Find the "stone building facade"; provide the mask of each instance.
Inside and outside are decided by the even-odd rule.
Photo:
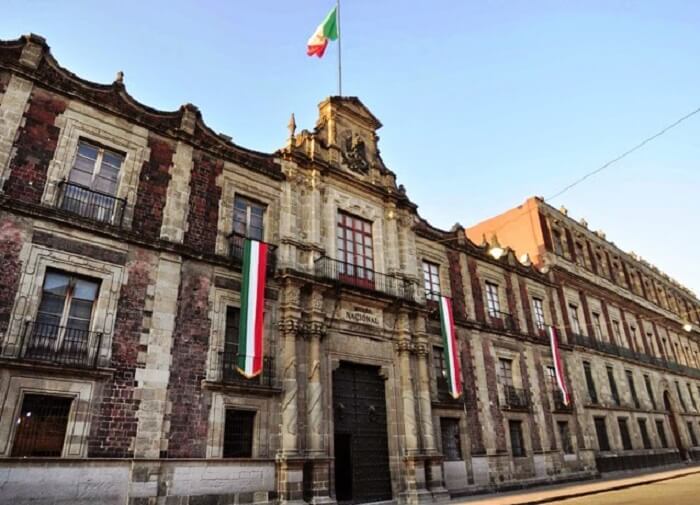
[[[32,35],[0,43],[0,477],[0,503],[46,502],[155,504],[392,502],[411,503],[445,501],[449,496],[537,483],[589,478],[623,460],[628,468],[667,463],[692,456],[698,422],[697,298],[552,208],[536,203],[542,243],[527,259],[472,238],[472,229],[438,230],[423,219],[379,154],[377,132],[382,123],[355,97],[331,97],[321,102],[315,128],[298,132],[292,119],[286,145],[273,154],[248,150],[208,128],[194,105],[165,113],[138,103],[126,91],[121,74],[110,86],[85,81],[58,65],[42,37]],[[241,291],[242,241],[246,236],[271,244],[265,300],[263,374],[252,380],[234,370]],[[452,297],[465,388],[464,399],[453,400],[446,389],[436,294]],[[552,379],[552,362],[545,326],[560,327],[564,359],[573,394],[573,405],[564,405]],[[639,293],[609,266],[610,279],[595,254],[626,265],[625,280],[641,273]],[[617,404],[605,388],[607,364],[618,379]],[[627,419],[631,450],[617,436],[618,420]],[[609,432],[609,447],[602,447],[595,431],[602,419]],[[588,249],[587,264],[575,263],[578,236]],[[639,421],[646,418],[650,448],[640,446]],[[614,339],[614,320],[623,325],[629,347]],[[572,303],[581,309],[580,330],[572,333]],[[593,402],[585,386],[589,374],[601,390]],[[694,312],[691,334],[681,330],[682,314]],[[553,228],[561,231],[563,253],[552,245]],[[636,397],[628,388],[628,370],[636,383]]]

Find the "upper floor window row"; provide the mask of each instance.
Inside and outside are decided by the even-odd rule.
[[[236,196],[234,200],[233,233],[237,235],[256,240],[262,241],[264,237],[264,217],[266,206],[253,200],[240,196]]]

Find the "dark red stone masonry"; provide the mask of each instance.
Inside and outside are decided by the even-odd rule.
[[[525,392],[528,396],[529,403],[532,404],[533,390],[531,387],[527,362],[524,353],[521,352],[519,358],[522,380],[522,385]],[[529,416],[532,422],[530,431],[532,448],[534,452],[539,452],[542,450],[542,446],[540,432],[535,425],[534,421],[536,420],[534,415],[530,412]]]
[[[449,264],[449,277],[453,303],[454,319],[457,320],[467,320],[467,314],[463,284],[462,272],[460,262],[460,253],[452,250],[448,250],[447,253]]]
[[[221,193],[221,189],[216,182],[223,170],[223,161],[214,159],[200,152],[195,152],[190,183],[188,226],[183,242],[198,251],[210,253],[214,253],[216,244],[219,204]]]
[[[115,370],[112,380],[105,385],[103,400],[93,421],[88,447],[89,457],[114,457],[121,458],[134,456],[131,448],[137,429],[137,420],[136,415],[140,401],[134,398],[134,391],[136,386],[135,375],[139,350],[146,350],[140,348],[140,335],[142,331],[145,304],[148,286],[155,281],[150,277],[157,269],[157,257],[150,253],[137,250],[130,253],[127,265],[128,282],[121,288],[113,337],[111,365]]]
[[[57,116],[65,110],[66,102],[41,89],[35,89],[29,100],[29,106],[24,115],[24,125],[20,128],[15,146],[16,152],[10,164],[10,174],[5,183],[5,191],[8,196],[29,203],[40,203],[46,183],[48,167],[54,156],[60,131],[58,127],[54,126]]]
[[[164,419],[170,422],[170,428],[167,458],[203,458],[206,454],[208,419],[211,395],[203,391],[201,385],[206,375],[206,365],[211,327],[209,316],[209,295],[213,274],[211,268],[187,262],[182,266],[182,277],[178,297],[178,310],[173,337],[171,370],[178,372],[170,375],[168,390],[168,399],[172,404],[172,412]]]
[[[14,220],[3,216],[0,220],[0,279],[3,279],[0,283],[0,334],[4,334],[8,327],[11,313],[17,290],[21,273],[22,264],[19,258],[22,245],[26,238],[18,223]]]
[[[475,310],[475,316],[476,320],[482,323],[485,323],[485,311],[484,302],[480,280],[477,271],[477,264],[475,259],[469,257],[467,261],[471,284]]]
[[[482,431],[482,424],[479,419],[479,411],[477,390],[476,386],[477,382],[474,363],[474,358],[470,341],[464,339],[460,339],[462,343],[461,347],[463,378],[465,382],[464,394],[465,396],[466,412],[471,450],[471,455],[485,454],[485,450]]]
[[[132,229],[141,234],[144,238],[155,239],[159,238],[163,217],[163,211],[166,201],[168,185],[171,178],[170,169],[175,150],[173,144],[151,134],[149,138],[150,158],[143,165],[141,170],[137,196],[134,211],[133,224]]]
[[[499,405],[498,390],[498,384],[496,372],[496,360],[491,351],[490,346],[488,341],[484,339],[482,343],[483,358],[486,375],[489,398],[489,407],[493,421],[493,428],[495,432],[496,450],[499,452],[507,452],[507,447],[506,434],[504,424],[504,417]]]

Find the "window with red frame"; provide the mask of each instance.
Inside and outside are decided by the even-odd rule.
[[[372,222],[344,213],[339,213],[337,225],[337,258],[341,263],[339,272],[343,275],[373,281],[373,258]]]

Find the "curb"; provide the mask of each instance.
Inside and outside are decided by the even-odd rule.
[[[537,499],[529,501],[513,503],[513,505],[536,505],[571,499],[598,494],[614,491],[623,490],[628,488],[646,485],[684,477],[691,475],[700,473],[700,467],[680,474],[650,479],[640,482],[634,482],[612,486],[608,488],[585,491],[577,493],[566,494],[545,498]]]

